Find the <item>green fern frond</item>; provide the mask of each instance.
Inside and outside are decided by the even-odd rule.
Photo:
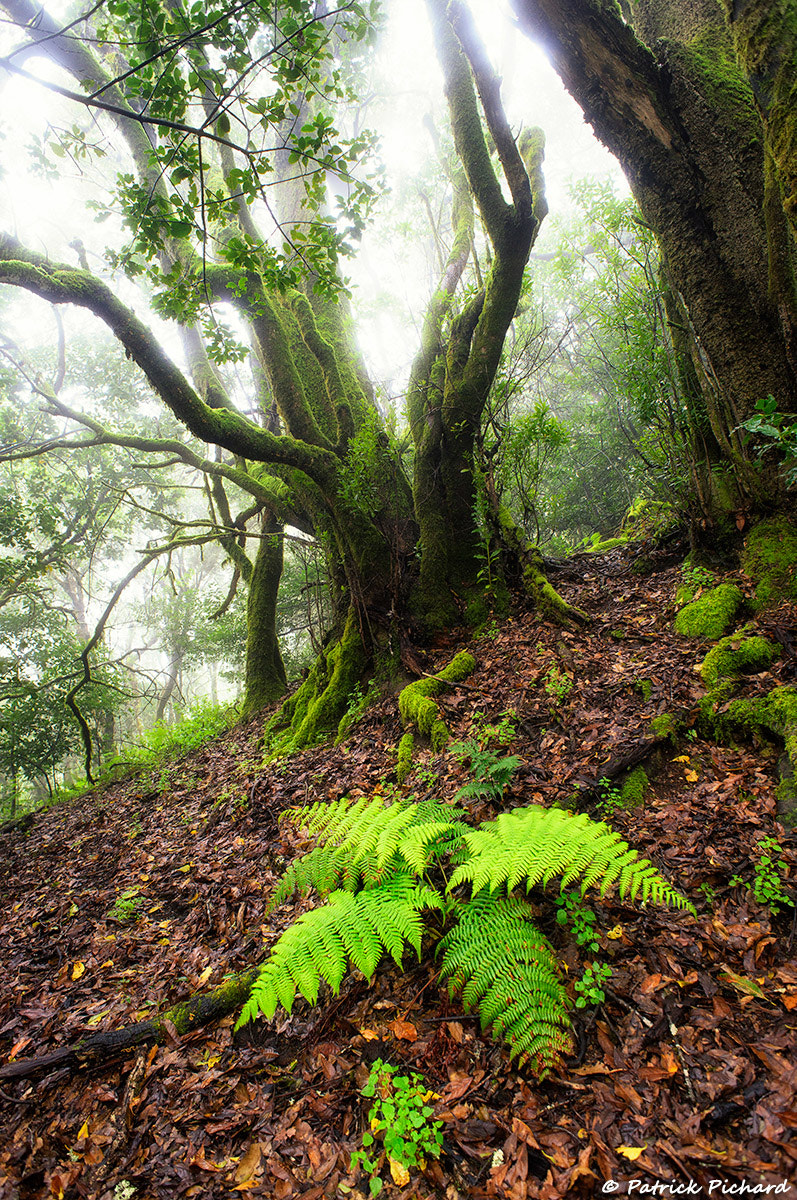
[[[261,971],[238,1021],[236,1029],[261,1013],[270,1019],[280,1006],[291,1012],[297,991],[312,1004],[317,1001],[321,982],[326,981],[336,994],[351,963],[370,980],[383,953],[387,951],[400,966],[405,946],[409,943],[420,957],[423,924],[420,914],[424,909],[441,906],[440,896],[433,890],[419,884],[409,873],[398,873],[384,884],[355,894],[340,890],[333,892],[325,904],[302,915],[280,936]]]
[[[449,890],[464,882],[470,882],[474,894],[486,889],[494,891],[505,886],[509,893],[523,880],[528,891],[537,883],[545,884],[560,874],[562,888],[580,877],[582,894],[591,886],[599,884],[601,896],[615,883],[621,898],[635,899],[641,893],[641,900],[694,911],[693,905],[663,878],[650,861],[639,857],[616,832],[582,814],[574,815],[564,810],[533,805],[502,814],[496,819],[464,834],[463,839],[470,853],[469,858],[457,867],[449,884]]]
[[[360,874],[354,873],[354,888],[361,878],[365,883],[378,881],[403,863],[417,873],[422,873],[432,857],[451,852],[467,828],[459,820],[465,813],[434,800],[416,803],[403,799],[386,804],[380,796],[370,800],[345,798],[331,803],[319,802],[309,807],[289,810],[287,815],[293,824],[306,827],[309,833],[327,846],[335,846],[328,860],[319,855],[318,864],[326,871],[328,863],[341,867],[345,860],[357,868]],[[278,889],[283,900],[298,887],[288,883],[286,878]],[[306,871],[295,863],[296,880],[304,880]],[[315,871],[315,861],[309,865]],[[329,866],[331,880],[333,866]]]
[[[463,1005],[468,1009],[479,1007],[482,1030],[491,1027],[510,1045],[510,1057],[518,1056],[520,1062],[530,1060],[537,1074],[543,1079],[571,1047],[566,993],[561,981],[555,955],[548,942],[532,923],[530,905],[515,897],[497,897],[483,892],[461,906],[459,922],[439,943],[443,958],[441,975],[449,979],[449,993],[462,992]]]

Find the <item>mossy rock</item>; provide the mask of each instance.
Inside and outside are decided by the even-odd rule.
[[[433,698],[445,690],[447,684],[460,682],[473,672],[476,664],[472,655],[465,651],[460,651],[449,665],[433,676],[416,681],[403,689],[399,696],[399,709],[403,725],[414,724],[420,733],[429,739],[434,750],[442,750],[449,741],[450,733]]]
[[[737,635],[721,639],[707,654],[700,668],[701,676],[705,685],[711,692],[718,688],[724,681],[736,681],[742,675],[755,674],[768,669],[779,653],[779,647],[758,636],[741,636]]]
[[[718,640],[728,630],[744,602],[744,596],[739,588],[732,584],[723,584],[707,591],[704,595],[688,604],[675,617],[675,631],[683,636],[708,640]]]
[[[747,539],[742,557],[742,567],[755,584],[755,596],[758,605],[772,604],[784,599],[797,600],[797,526],[785,516],[778,516],[761,522],[753,528]]]

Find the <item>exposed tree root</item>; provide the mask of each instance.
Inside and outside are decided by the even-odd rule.
[[[180,1002],[159,1016],[121,1029],[99,1032],[70,1047],[65,1047],[49,1054],[10,1063],[0,1068],[0,1081],[24,1078],[55,1068],[71,1070],[83,1068],[115,1058],[144,1043],[162,1043],[175,1035],[179,1036],[217,1020],[239,1009],[246,1001],[259,972],[257,967],[231,977],[211,992],[201,994]]]

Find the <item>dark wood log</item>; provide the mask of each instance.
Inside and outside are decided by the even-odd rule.
[[[116,1058],[145,1043],[161,1043],[218,1020],[242,1007],[248,998],[259,971],[257,967],[233,976],[211,992],[197,995],[180,1002],[161,1015],[120,1029],[98,1032],[75,1044],[45,1055],[9,1063],[0,1068],[0,1081],[26,1078],[55,1067],[71,1070],[79,1069]]]

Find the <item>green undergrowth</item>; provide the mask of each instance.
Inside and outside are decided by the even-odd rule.
[[[525,897],[535,887],[543,898],[548,884],[563,893],[578,883],[582,897],[591,888],[602,897],[614,889],[625,902],[664,904],[694,912],[692,906],[661,874],[606,825],[581,814],[534,805],[514,809],[472,828],[466,812],[440,801],[374,796],[296,808],[285,814],[294,826],[306,829],[317,845],[288,867],[272,898],[270,909],[298,894],[316,893],[321,903],[295,920],[274,945],[239,1019],[239,1026],[261,1014],[270,1019],[280,1006],[291,1012],[297,993],[315,1005],[324,981],[336,992],[352,966],[370,980],[385,953],[401,966],[408,945],[421,958],[424,936],[432,935],[451,996],[460,993],[465,1009],[478,1009],[482,1026],[507,1041],[511,1054],[543,1078],[571,1047],[568,994],[555,950],[536,925],[536,911]]]
[[[703,595],[687,604],[676,615],[674,626],[677,633],[692,638],[708,640],[715,640],[723,636],[731,625],[744,603],[744,596],[739,588],[732,584],[722,584],[707,591]]]

